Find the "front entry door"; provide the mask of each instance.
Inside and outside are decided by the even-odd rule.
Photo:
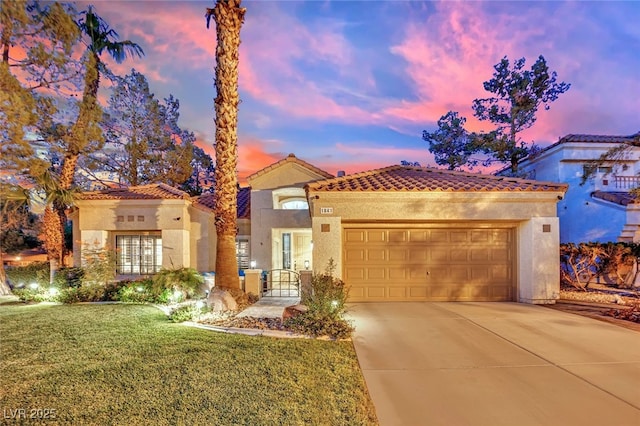
[[[312,270],[311,259],[311,238],[312,238],[310,234],[294,234],[294,244],[293,249],[294,257],[293,262],[294,270],[298,271],[306,269],[306,261],[308,264],[308,268]]]

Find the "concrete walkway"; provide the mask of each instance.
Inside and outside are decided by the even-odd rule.
[[[537,306],[512,303],[414,303],[363,303],[349,305],[349,314],[357,326],[353,340],[359,361],[381,425],[525,426],[529,425],[624,426],[640,426],[640,333],[596,320]]]

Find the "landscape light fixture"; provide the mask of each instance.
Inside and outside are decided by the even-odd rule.
[[[255,260],[251,260],[250,263],[250,267],[251,269],[255,269],[257,265],[256,261]]]
[[[310,262],[309,260],[305,260],[304,262],[304,266],[306,270],[308,270],[310,266]]]

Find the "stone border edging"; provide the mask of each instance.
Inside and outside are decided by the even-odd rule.
[[[232,334],[239,334],[253,336],[263,336],[281,338],[291,338],[314,339],[312,336],[298,334],[288,331],[265,329],[230,327],[209,325],[188,321],[180,323],[188,326],[203,329]]]

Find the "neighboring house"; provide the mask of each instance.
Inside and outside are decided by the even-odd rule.
[[[323,271],[332,259],[336,266],[335,275],[343,279],[350,288],[350,301],[409,301],[413,300],[516,301],[531,303],[553,303],[559,293],[559,227],[555,204],[565,195],[566,185],[409,166],[394,166],[352,175],[335,177],[291,155],[248,177],[251,188],[242,188],[239,193],[239,213],[238,254],[242,268],[255,262],[256,268],[264,270],[281,269]],[[215,264],[215,234],[211,195],[193,199],[181,191],[162,185],[84,193],[73,214],[77,265],[81,259],[81,243],[97,242],[118,248],[119,273],[153,273],[160,267],[192,266],[203,272],[212,270]]]
[[[558,214],[560,221],[560,241],[564,243],[623,241],[640,241],[640,204],[630,196],[629,190],[640,186],[640,147],[631,147],[615,162],[607,162],[598,167],[594,175],[583,183],[582,180],[586,169],[593,160],[597,160],[610,149],[632,141],[640,136],[640,132],[633,136],[582,135],[572,134],[563,137],[556,143],[546,148],[531,158],[525,159],[519,163],[519,169],[527,178],[555,182],[567,183],[569,188],[565,196],[558,204]],[[497,173],[506,173],[506,169]]]

